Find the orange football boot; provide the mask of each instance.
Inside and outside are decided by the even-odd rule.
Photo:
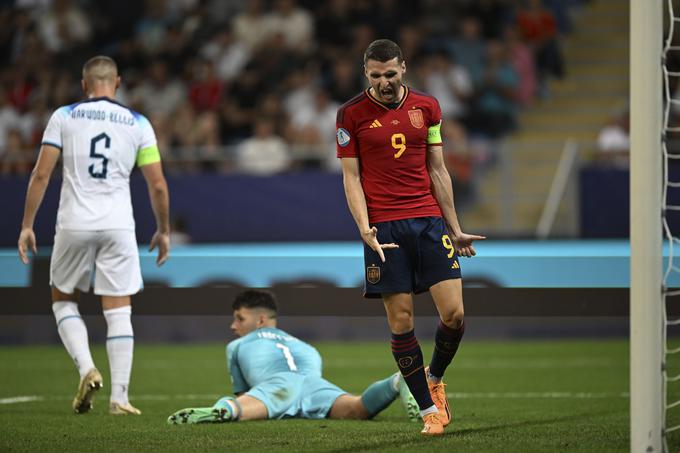
[[[440,413],[428,413],[423,418],[424,426],[422,430],[421,429],[421,434],[427,436],[438,436],[444,434],[444,425],[442,422]]]
[[[446,385],[441,381],[438,383],[431,382],[428,378],[428,387],[433,401],[437,408],[438,408],[441,421],[444,427],[449,426],[451,419],[451,413],[447,398],[445,389]],[[425,367],[425,372],[427,377],[429,371],[429,367]]]

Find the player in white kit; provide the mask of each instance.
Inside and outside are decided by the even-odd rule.
[[[59,157],[63,156],[63,177],[50,270],[53,308],[59,334],[80,375],[78,390],[72,406],[76,413],[88,412],[92,407],[92,396],[103,384],[102,376],[95,366],[89,348],[87,330],[78,309],[80,293],[89,291],[92,281],[94,285],[94,293],[101,296],[103,312],[108,326],[106,344],[111,373],[111,393],[109,413],[118,415],[142,413],[128,401],[128,388],[132,364],[134,338],[131,322],[131,296],[143,287],[130,195],[129,176],[135,165],[139,166],[147,184],[157,226],[150,249],[158,248],[157,264],[162,265],[169,256],[169,198],[153,128],[145,117],[115,101],[115,93],[120,83],[116,63],[110,57],[98,56],[87,61],[83,67],[82,87],[88,99],[57,109],[51,117],[44,133],[39,157],[30,179],[18,247],[21,260],[28,264],[28,250],[37,251],[33,224],[51,175]]]

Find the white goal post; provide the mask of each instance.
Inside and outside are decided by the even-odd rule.
[[[630,245],[631,249],[630,328],[630,403],[631,453],[654,453],[663,451],[663,431],[665,404],[665,386],[663,370],[665,322],[662,289],[662,137],[662,76],[663,0],[630,0],[630,108],[631,139],[630,172]]]

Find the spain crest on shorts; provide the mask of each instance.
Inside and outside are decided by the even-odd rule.
[[[408,113],[410,121],[413,127],[417,128],[418,129],[422,128],[424,124],[424,119],[423,115],[422,110],[418,109],[414,109],[412,110],[408,110]]]
[[[367,267],[366,274],[366,278],[369,283],[374,284],[378,283],[380,280],[380,267],[373,265]]]

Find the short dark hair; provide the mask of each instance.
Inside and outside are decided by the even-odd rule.
[[[375,60],[381,62],[388,62],[396,57],[399,64],[403,61],[403,56],[401,48],[394,42],[388,39],[379,39],[372,42],[367,48],[364,54],[364,64],[366,64],[368,60]]]
[[[251,309],[256,308],[261,308],[266,309],[272,312],[272,317],[276,317],[277,311],[278,309],[275,295],[269,291],[261,290],[254,290],[246,290],[237,294],[232,304],[232,309],[237,310],[241,308],[247,308]]]
[[[98,55],[87,60],[83,66],[82,71],[83,78],[93,77],[99,79],[116,78],[118,71],[117,65],[113,59],[104,55]]]

